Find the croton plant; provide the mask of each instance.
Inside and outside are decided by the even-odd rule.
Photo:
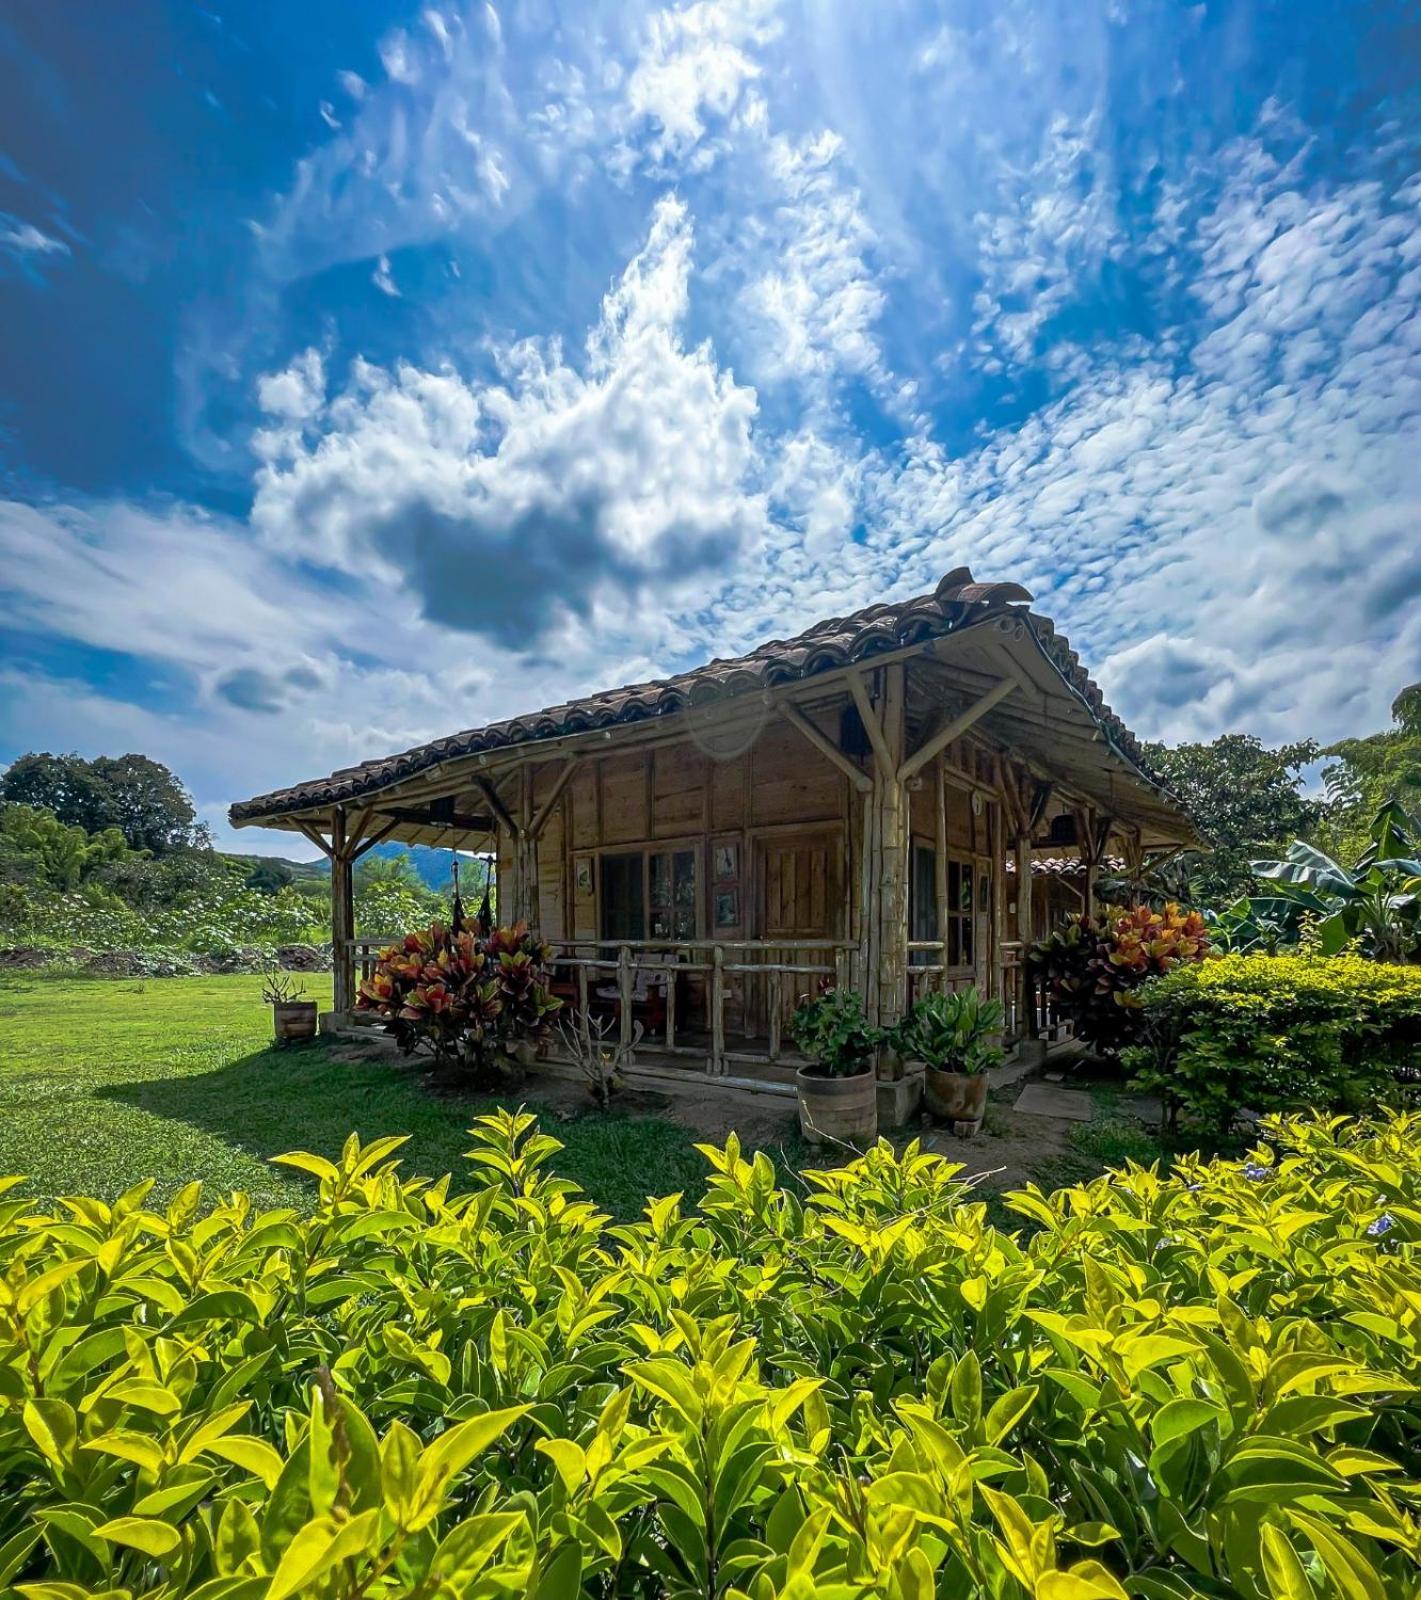
[[[379,1014],[404,1051],[426,1050],[443,1066],[486,1078],[508,1063],[525,1046],[543,1040],[561,1003],[549,990],[552,947],[521,923],[487,931],[437,923],[381,950],[374,971],[358,988],[356,1009]]]
[[[1102,908],[1097,916],[1073,916],[1030,950],[1030,968],[1046,990],[1057,1013],[1073,1022],[1078,1037],[1098,1049],[1112,1053],[1137,1041],[1141,1026],[1141,985],[1182,963],[1202,961],[1211,954],[1203,915],[1171,903],[1159,911],[1146,905]]]

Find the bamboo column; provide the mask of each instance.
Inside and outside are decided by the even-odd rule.
[[[357,841],[349,838],[345,809],[338,809],[333,812],[330,853],[331,872],[332,952],[335,1011],[340,1012],[352,1010],[355,1002],[354,956],[351,946],[354,934],[353,879],[353,846]]]
[[[876,726],[870,729],[875,751],[874,824],[868,844],[875,868],[872,874],[874,900],[869,912],[874,935],[867,999],[871,1017],[882,1025],[897,1021],[906,1009],[908,920],[908,811],[905,785],[897,777],[904,753],[906,684],[905,664],[897,661],[881,668],[882,682]]]
[[[1027,967],[1027,959],[1034,936],[1032,857],[1032,840],[1029,833],[1020,833],[1015,840],[1015,869],[1017,900],[1016,935],[1020,945],[1018,975],[1018,1002],[1020,1009],[1017,1032],[1023,1037],[1036,1038],[1036,1009]]]

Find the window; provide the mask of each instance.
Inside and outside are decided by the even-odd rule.
[[[974,871],[970,861],[949,857],[947,865],[947,928],[940,932],[938,925],[936,879],[937,855],[931,847],[915,844],[912,850],[912,866],[910,882],[910,939],[916,941],[945,940],[944,960],[947,967],[969,967],[973,965]],[[915,951],[910,953],[912,965],[938,965],[936,953],[928,951]]]
[[[915,843],[912,848],[912,867],[910,883],[910,939],[914,941],[936,941],[939,937],[936,897],[936,852],[931,848]],[[909,953],[910,964],[916,966],[938,965],[938,958],[934,951],[916,950]]]
[[[688,848],[647,853],[634,851],[601,857],[601,936],[604,940],[695,939],[697,928],[697,886],[696,853]]]
[[[654,939],[671,938],[693,939],[696,933],[696,858],[693,850],[655,853],[648,857],[650,872],[649,910],[650,937]]]
[[[645,936],[644,882],[644,856],[639,852],[604,856],[601,860],[601,936],[609,940],[642,940]]]

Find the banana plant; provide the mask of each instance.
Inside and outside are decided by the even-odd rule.
[[[1295,840],[1282,860],[1253,862],[1253,870],[1270,888],[1239,902],[1219,917],[1213,930],[1226,947],[1242,951],[1299,944],[1310,936],[1324,955],[1333,955],[1355,942],[1364,953],[1381,961],[1408,962],[1421,957],[1421,824],[1394,800],[1380,809],[1370,828],[1370,842],[1350,869],[1307,842]]]

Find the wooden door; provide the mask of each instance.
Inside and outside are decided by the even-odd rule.
[[[842,896],[841,842],[838,836],[820,833],[762,840],[760,847],[760,912],[757,936],[767,940],[802,938],[819,940],[837,937]],[[781,1021],[787,1021],[801,995],[816,988],[817,978],[812,974],[793,974],[779,980]],[[792,946],[776,954],[776,959],[798,965],[834,966],[832,950],[797,950]],[[756,980],[749,1010],[756,1032],[763,1032],[767,1025],[769,984]]]

